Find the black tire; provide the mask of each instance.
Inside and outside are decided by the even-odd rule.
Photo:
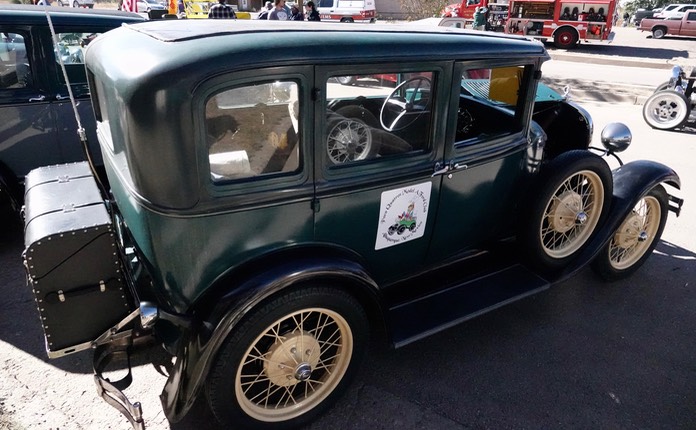
[[[593,270],[605,280],[612,281],[628,277],[644,264],[649,257],[659,241],[664,230],[669,210],[669,202],[667,193],[662,186],[658,185],[641,198],[632,211],[626,217],[609,242],[602,250],[592,264]]]
[[[380,139],[375,130],[379,128],[379,121],[367,110],[358,106],[347,106],[336,110],[335,114],[330,115],[328,120],[326,150],[331,164],[342,164],[348,162],[367,160],[373,158],[379,153],[380,145]]]
[[[657,92],[661,91],[668,90],[671,88],[670,81],[666,81],[659,85],[658,85],[654,91],[654,93]]]
[[[340,84],[345,85],[354,85],[356,82],[356,77],[354,76],[339,76],[335,78]]]
[[[664,27],[657,27],[652,30],[652,33],[653,39],[660,39],[666,35],[667,31],[668,30]]]
[[[554,44],[557,48],[564,49],[570,49],[574,47],[577,43],[579,39],[578,34],[574,29],[568,28],[562,28],[557,31],[554,35]]]
[[[562,154],[548,163],[543,169],[530,194],[533,200],[520,228],[520,239],[529,263],[544,272],[558,269],[564,266],[580,253],[584,246],[604,220],[611,200],[613,185],[611,172],[606,162],[600,157],[587,151],[573,150]]]
[[[278,295],[251,313],[247,319],[227,337],[213,364],[209,378],[206,383],[206,395],[212,411],[224,428],[247,429],[284,429],[298,427],[309,422],[331,405],[347,387],[354,375],[365,352],[369,336],[368,319],[359,301],[344,291],[320,287],[312,287]]]
[[[672,90],[664,90],[655,93],[648,98],[644,103],[642,112],[645,122],[652,127],[661,130],[668,130],[676,128],[684,124],[689,119],[691,108],[690,103],[682,93]]]

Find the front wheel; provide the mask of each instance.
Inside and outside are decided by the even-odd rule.
[[[608,243],[593,262],[592,267],[596,273],[606,280],[612,281],[627,277],[637,270],[651,254],[658,242],[665,227],[668,211],[668,195],[662,186],[658,185],[640,199],[634,208],[625,218]]]
[[[214,363],[206,387],[206,392],[211,409],[224,428],[275,429],[296,427],[307,423],[327,408],[346,387],[357,368],[359,361],[366,349],[369,329],[366,315],[358,301],[345,292],[328,288],[316,287],[290,292],[271,299],[230,334]]]
[[[643,109],[643,117],[647,124],[654,128],[662,130],[669,130],[680,126],[689,119],[690,111],[690,106],[685,96],[679,92],[672,90],[665,90],[655,93],[648,98],[644,104]]]
[[[525,252],[531,263],[544,271],[560,269],[579,253],[595,231],[608,207],[613,190],[611,171],[605,161],[598,156],[586,151],[577,150],[563,153],[544,167],[545,172],[536,183],[538,187],[532,190],[531,194],[535,196],[521,229],[521,237]]]

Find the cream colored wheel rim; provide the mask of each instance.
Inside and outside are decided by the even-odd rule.
[[[651,245],[657,233],[661,217],[661,207],[659,202],[654,196],[647,196],[640,200],[633,210],[626,218],[613,237],[609,246],[609,260],[612,267],[617,270],[624,270],[635,264],[647,251]]]
[[[318,405],[329,396],[341,381],[350,363],[353,349],[353,336],[347,321],[336,312],[322,308],[307,308],[282,317],[266,328],[254,341],[243,357],[235,378],[235,395],[242,410],[252,418],[266,422],[286,421],[302,415]]]
[[[604,196],[604,188],[600,177],[594,171],[584,170],[574,174],[566,179],[557,189],[547,205],[541,224],[540,233],[540,239],[545,253],[550,257],[559,259],[569,256],[578,250],[587,240],[594,230],[600,218]]]

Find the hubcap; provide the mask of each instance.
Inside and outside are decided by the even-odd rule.
[[[552,228],[557,232],[564,233],[570,230],[576,226],[585,223],[587,219],[587,214],[582,211],[582,199],[580,195],[571,191],[566,191],[554,201],[553,207],[551,213],[550,220]]]
[[[315,337],[308,333],[301,331],[296,331],[284,339],[277,339],[268,352],[268,361],[264,361],[264,371],[272,383],[279,386],[291,386],[296,384],[301,381],[306,381],[311,375],[313,368],[318,364],[320,347]]]

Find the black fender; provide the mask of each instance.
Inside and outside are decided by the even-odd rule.
[[[220,280],[220,283],[233,282],[234,288],[210,301],[211,297],[191,312],[195,317],[189,328],[184,328],[177,349],[176,360],[161,395],[163,409],[168,419],[173,422],[180,421],[193,405],[208,376],[213,361],[227,336],[251,310],[273,295],[298,285],[321,281],[331,281],[355,295],[367,308],[368,313],[383,315],[377,285],[361,264],[346,253],[341,253],[331,249],[317,249],[299,252],[295,248],[280,265],[277,253],[272,264],[259,264],[264,270],[248,271],[242,276],[238,273]]]
[[[604,223],[598,229],[583,250],[574,261],[550,281],[559,282],[569,278],[590,263],[607,243],[626,217],[633,209],[639,200],[657,185],[664,183],[680,189],[681,183],[679,176],[674,170],[667,166],[657,162],[645,160],[641,160],[628,163],[612,171],[613,183],[613,194],[609,211]]]
[[[11,207],[18,213],[23,203],[23,186],[18,181],[16,176],[5,164],[0,162],[0,194],[4,194],[9,200]]]

